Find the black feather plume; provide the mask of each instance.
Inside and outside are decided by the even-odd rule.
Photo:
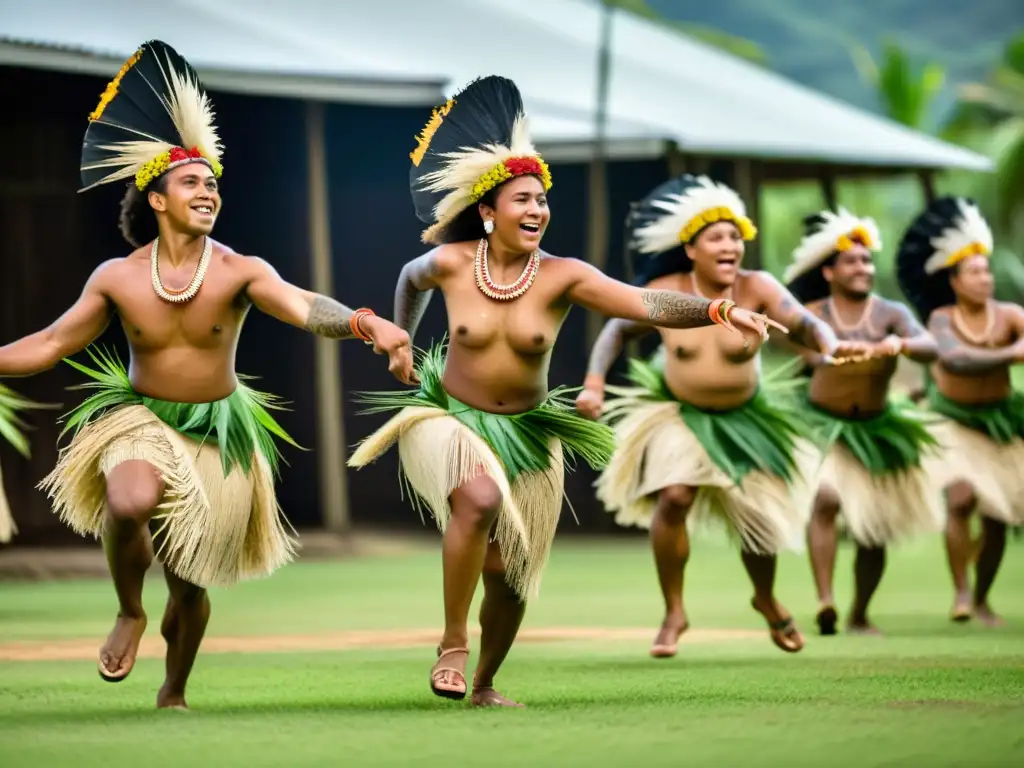
[[[935,309],[955,303],[955,295],[949,281],[950,269],[943,269],[931,274],[926,273],[925,264],[935,251],[931,241],[954,223],[961,213],[957,196],[945,196],[935,200],[913,220],[901,239],[896,254],[896,274],[898,283],[907,300],[925,323]],[[973,200],[965,199],[967,203],[974,204]]]
[[[660,277],[677,273],[690,273],[693,268],[693,262],[686,254],[683,244],[659,253],[646,253],[640,250],[641,242],[636,236],[637,231],[667,215],[665,210],[655,206],[656,201],[668,199],[671,195],[681,195],[691,188],[698,185],[697,178],[690,174],[685,174],[665,182],[652,190],[636,205],[627,218],[625,229],[627,240],[627,253],[633,264],[634,274],[634,284],[642,286]]]

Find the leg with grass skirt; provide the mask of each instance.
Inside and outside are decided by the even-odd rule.
[[[563,457],[579,457],[598,468],[612,451],[612,430],[577,416],[561,388],[551,392],[539,406],[522,413],[498,414],[481,411],[451,397],[444,388],[445,345],[438,345],[422,356],[418,370],[420,388],[414,392],[360,393],[356,398],[369,406],[366,413],[397,412],[384,426],[362,441],[348,462],[351,467],[367,466],[397,442],[403,481],[418,508],[427,507],[443,533],[442,554],[445,626],[430,673],[430,687],[436,696],[460,700],[469,695],[473,705],[517,706],[494,689],[494,678],[516,638],[528,601],[537,596],[561,512],[563,496]],[[471,687],[465,674],[469,655],[469,609],[481,577],[485,590],[480,612],[481,652]]]
[[[667,387],[662,368],[637,359],[631,360],[629,376],[634,388],[606,387],[616,397],[603,405],[604,418],[616,428],[616,450],[597,483],[597,495],[619,524],[649,528],[660,586],[665,603],[665,616],[649,652],[656,658],[673,657],[678,651],[678,640],[691,623],[683,605],[683,575],[689,554],[691,531],[705,525],[723,525],[738,541],[741,559],[755,590],[751,606],[765,617],[772,641],[783,651],[796,652],[804,645],[791,616],[774,594],[776,559],[779,552],[800,549],[817,459],[810,436],[782,398],[772,392],[789,373],[767,378],[753,396],[738,407],[722,410],[702,409],[677,399]]]

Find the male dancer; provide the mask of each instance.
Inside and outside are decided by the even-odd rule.
[[[890,387],[899,354],[920,363],[934,362],[938,353],[936,342],[905,306],[873,294],[875,266],[871,252],[882,248],[877,226],[871,218],[857,218],[841,207],[837,213],[825,210],[805,218],[806,232],[785,275],[788,289],[815,315],[831,325],[839,338],[867,342],[868,360],[839,366],[821,365],[820,355],[805,348],[795,348],[814,369],[804,402],[808,422],[815,425],[828,446],[808,530],[808,546],[819,602],[817,622],[821,635],[835,635],[838,617],[832,587],[837,541],[836,519],[840,512],[857,546],[855,565],[855,596],[847,627],[850,633],[879,633],[868,617],[868,606],[885,569],[885,546],[903,537],[940,528],[943,514],[941,486],[922,469],[922,454],[937,445],[922,420],[922,413],[910,402],[897,403],[890,400]]]
[[[725,522],[741,541],[742,560],[755,589],[753,607],[765,616],[773,643],[786,652],[800,652],[804,642],[790,614],[774,597],[776,553],[801,547],[813,492],[812,476],[817,460],[799,415],[786,409],[782,400],[773,396],[771,382],[762,380],[759,352],[763,339],[741,339],[711,327],[691,330],[658,329],[666,350],[662,369],[632,359],[631,378],[638,388],[607,404],[608,416],[616,421],[617,450],[597,483],[598,496],[619,523],[649,527],[666,611],[650,653],[657,658],[676,655],[679,636],[690,626],[683,605],[683,572],[690,552],[687,524],[715,518]],[[745,243],[757,233],[735,191],[704,177],[686,175],[657,187],[638,206],[629,223],[631,248],[638,261],[636,281],[648,290],[673,290],[717,300],[725,298],[750,311],[761,312],[786,327],[793,338],[831,359],[861,352],[862,342],[839,342],[829,326],[805,310],[770,273],[740,269]],[[618,319],[609,321],[595,344],[577,408],[594,419],[604,408],[605,379],[627,336],[640,336],[654,330],[649,325]]]
[[[170,593],[160,630],[168,643],[166,679],[157,697],[157,707],[186,708],[185,686],[211,611],[206,587],[267,575],[291,559],[294,543],[278,514],[273,482],[278,458],[273,436],[292,441],[265,409],[277,401],[240,383],[234,369],[235,351],[243,321],[251,305],[293,326],[333,339],[360,338],[389,356],[391,370],[406,384],[411,381],[412,361],[408,335],[389,322],[284,282],[267,262],[238,254],[209,238],[219,211],[220,147],[208,99],[190,65],[168,45],[153,40],[140,47],[108,87],[91,117],[84,139],[81,172],[85,188],[123,179],[131,180],[122,205],[121,231],[136,250],[126,257],[105,262],[94,271],[77,302],[49,327],[0,348],[0,376],[26,376],[46,370],[93,342],[117,315],[132,351],[129,371],[108,353],[89,351],[98,369],[67,361],[95,381],[85,385],[97,391],[75,410],[67,425],[76,435],[44,482],[62,519],[79,533],[102,537],[119,602],[117,621],[99,655],[100,676],[119,683],[131,672],[147,621],[142,602],[143,578],[155,555],[148,522],[161,520],[157,537]]]
[[[928,402],[931,410],[946,418],[933,431],[945,450],[927,466],[945,486],[947,514],[946,545],[956,594],[951,618],[957,622],[977,617],[985,626],[997,626],[1004,622],[992,609],[987,598],[1004,554],[1007,524],[1024,524],[1024,396],[1012,388],[1009,366],[1024,361],[1024,309],[1017,305],[993,300],[993,279],[988,260],[993,244],[992,233],[973,200],[945,196],[933,202],[914,220],[902,239],[896,257],[900,287],[938,342],[939,359],[932,367]],[[969,524],[972,513],[978,512],[982,523],[981,545],[977,553],[976,580],[972,595],[966,568],[974,553]]]

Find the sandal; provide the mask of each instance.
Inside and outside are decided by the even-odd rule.
[[[468,661],[469,647],[458,647],[442,650],[439,645],[437,649],[438,660],[432,668],[430,675],[431,689],[434,694],[440,697],[456,700],[461,700],[465,698],[468,686],[464,674],[464,669],[460,669],[450,666],[438,666],[445,657],[457,653],[464,654],[464,661]],[[441,679],[445,673],[449,673],[457,677],[456,683],[445,682]]]
[[[789,653],[796,653],[803,649],[804,643],[792,616],[768,622],[771,638],[774,644],[782,650]],[[759,613],[764,614],[757,605],[756,598],[751,601],[753,609]]]

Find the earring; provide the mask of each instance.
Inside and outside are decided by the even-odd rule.
[[[494,222],[491,220],[484,220],[483,224],[484,230],[486,234],[491,234],[494,229]]]

